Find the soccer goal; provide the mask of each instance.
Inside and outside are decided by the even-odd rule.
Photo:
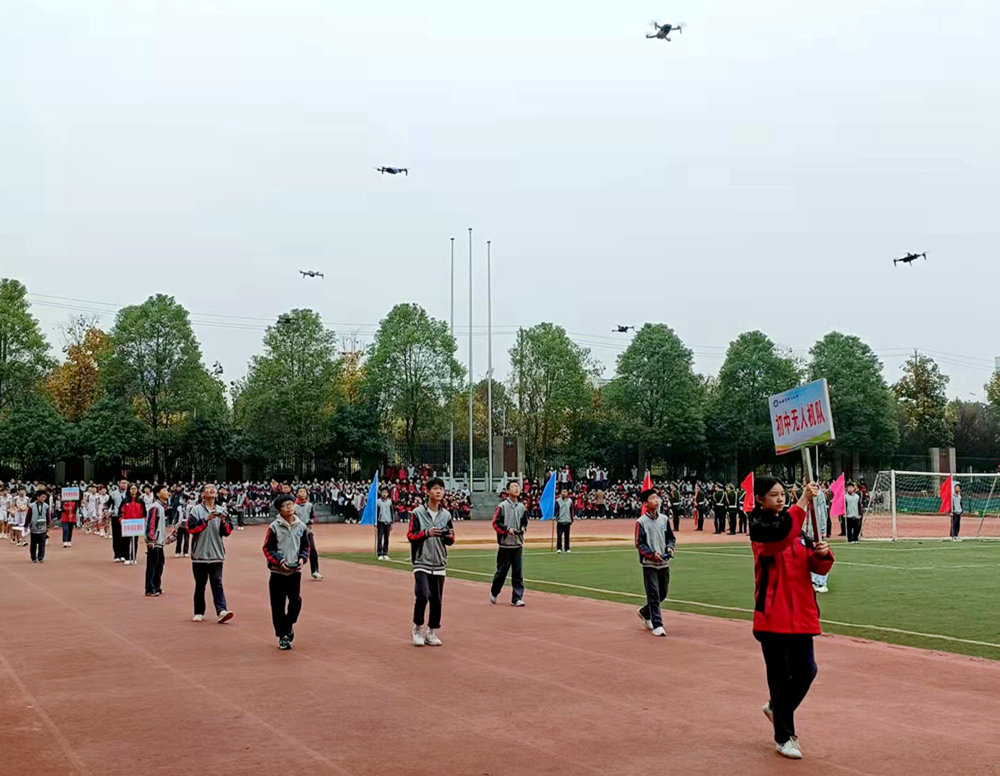
[[[951,507],[945,484],[950,476],[953,485],[961,486],[962,515],[959,536],[964,539],[1000,539],[1000,474],[955,474],[897,471],[878,472],[875,484],[869,492],[869,500],[864,512],[861,535],[862,540],[933,539],[947,540],[950,536],[951,524]]]

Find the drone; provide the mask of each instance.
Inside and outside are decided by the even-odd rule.
[[[408,168],[384,167],[380,167],[375,169],[383,174],[387,173],[391,175],[395,175],[401,173],[408,176]]]
[[[305,278],[307,277],[312,278],[324,278],[324,274],[322,272],[314,271],[303,271],[299,270],[300,274]]]
[[[894,267],[898,263],[912,264],[916,259],[921,258],[927,259],[927,254],[925,253],[918,254],[914,253],[908,253],[907,255],[901,258],[894,259],[893,261]]]
[[[677,25],[667,24],[661,25],[654,21],[652,25],[656,31],[652,34],[646,34],[647,39],[660,39],[668,41],[672,41],[668,36],[673,31],[682,32],[682,25],[678,24]]]
[[[616,328],[612,330],[614,334],[615,333],[628,333],[629,330],[635,330],[635,326],[630,326],[616,325]]]

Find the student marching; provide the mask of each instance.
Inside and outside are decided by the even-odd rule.
[[[301,520],[296,499],[287,494],[281,494],[274,501],[274,508],[278,515],[267,529],[263,549],[269,571],[269,595],[273,627],[280,650],[290,650],[295,637],[294,628],[302,609],[301,588],[301,568],[310,558],[311,544],[307,525]]]

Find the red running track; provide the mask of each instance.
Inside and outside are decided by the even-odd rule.
[[[0,547],[0,773],[39,776],[176,776],[186,774],[424,774],[430,775],[733,774],[999,774],[1000,664],[836,637],[818,640],[819,676],[798,717],[806,760],[784,761],[772,751],[770,729],[759,709],[766,697],[763,664],[747,623],[667,612],[668,639],[651,638],[629,606],[529,591],[525,609],[489,605],[485,585],[451,578],[446,585],[442,648],[413,648],[408,641],[413,588],[407,573],[326,560],[324,582],[303,581],[304,607],[293,652],[280,652],[271,632],[260,530],[249,529],[230,538],[225,583],[234,621],[191,623],[189,562],[168,555],[163,598],[144,598],[141,567],[115,565],[107,541],[83,536],[71,551],[52,544],[46,564],[32,565],[26,548]]]

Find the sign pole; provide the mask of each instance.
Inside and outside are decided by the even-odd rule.
[[[802,453],[805,481],[804,486],[814,481],[812,462],[808,448],[802,448]],[[819,533],[818,523],[813,500],[810,498],[808,510],[811,522],[814,537],[817,542],[823,540]]]

